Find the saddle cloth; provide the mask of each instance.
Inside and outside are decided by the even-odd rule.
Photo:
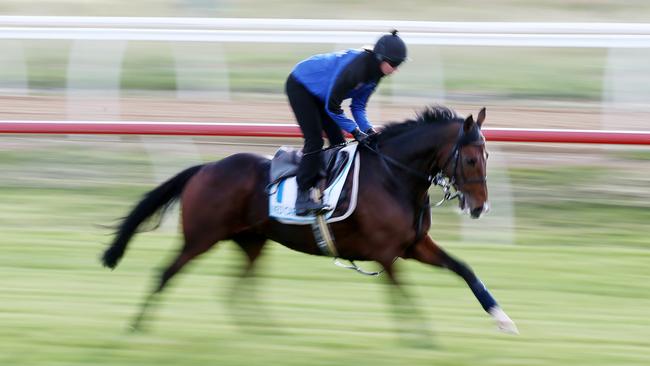
[[[323,193],[323,203],[333,209],[323,214],[328,223],[342,220],[350,216],[356,207],[359,169],[360,165],[359,157],[356,153],[358,143],[351,143],[337,150],[333,149],[323,152],[327,169],[326,178],[326,187]],[[295,175],[301,156],[299,150],[283,147],[276,152],[271,164],[270,184],[267,189],[269,193],[269,215],[281,223],[299,225],[305,225],[312,224],[315,219],[315,215],[303,216],[295,215],[295,203],[297,195],[297,184]],[[345,194],[341,197],[350,172],[352,172],[351,187],[345,190]],[[347,208],[343,213],[336,209],[344,201],[348,202]]]

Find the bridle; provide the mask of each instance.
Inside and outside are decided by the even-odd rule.
[[[435,204],[436,207],[442,205],[445,201],[449,201],[458,198],[462,198],[463,193],[455,188],[457,186],[462,186],[466,184],[479,183],[484,183],[488,180],[486,175],[479,177],[468,179],[463,168],[461,148],[468,145],[481,146],[485,146],[485,140],[482,138],[478,141],[463,143],[462,127],[458,138],[448,158],[440,170],[433,177],[432,185],[440,186],[443,191],[443,197],[439,202]],[[451,177],[446,176],[445,172],[450,164],[453,164]],[[458,176],[458,182],[456,179]]]

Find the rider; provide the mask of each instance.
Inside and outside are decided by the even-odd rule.
[[[312,188],[318,183],[323,165],[321,152],[324,143],[322,133],[324,130],[331,146],[345,143],[341,129],[352,134],[355,139],[361,143],[369,136],[376,133],[366,116],[366,103],[383,76],[392,74],[407,57],[406,45],[397,34],[397,29],[379,38],[373,49],[349,50],[326,54],[315,55],[297,64],[289,76],[286,85],[286,93],[304,137],[303,156],[298,169],[297,176],[298,193],[296,203],[296,215],[305,215],[323,210],[326,206],[313,200],[310,194]],[[352,98],[350,107],[354,120],[347,118],[341,107],[342,100]]]

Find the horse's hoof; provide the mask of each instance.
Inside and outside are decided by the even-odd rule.
[[[500,331],[504,333],[516,335],[520,334],[514,322],[510,320],[509,322],[497,322],[497,326],[499,330]]]
[[[502,332],[510,334],[515,334],[516,336],[519,332],[514,322],[500,307],[495,307],[489,310],[489,314],[493,317],[497,324],[497,328]]]
[[[127,332],[132,334],[145,333],[146,331],[145,327],[143,327],[143,324],[139,322],[135,322],[133,323],[128,325],[126,329]]]

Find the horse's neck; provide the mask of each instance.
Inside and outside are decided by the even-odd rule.
[[[388,175],[395,181],[393,185],[399,186],[402,192],[418,202],[425,196],[429,186],[423,177],[433,174],[439,164],[441,148],[457,133],[456,129],[442,126],[432,127],[422,130],[415,130],[401,136],[397,136],[383,144],[380,148],[382,153],[404,165],[413,172],[409,173],[398,167],[388,164]],[[419,174],[412,173],[417,171]]]
[[[396,160],[414,170],[426,175],[432,173],[431,168],[439,168],[440,160],[444,158],[440,156],[443,148],[447,142],[452,141],[454,137],[459,132],[449,124],[450,127],[442,126],[437,126],[415,130],[401,136],[398,136],[388,141],[381,148],[382,152],[391,158]]]

